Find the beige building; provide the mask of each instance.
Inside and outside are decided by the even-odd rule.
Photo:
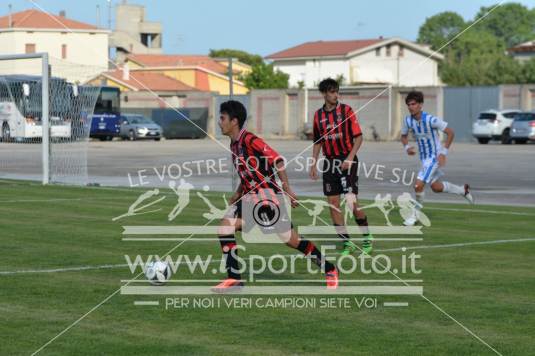
[[[228,95],[230,91],[230,84],[228,76],[228,60],[215,59],[204,55],[157,55],[131,54],[126,57],[125,63],[132,72],[150,72],[163,74],[197,89],[206,92],[215,92],[222,95]],[[233,64],[233,93],[239,95],[248,93],[248,89],[242,81],[238,80],[240,74],[246,73],[251,68],[245,64],[235,61]]]
[[[83,82],[99,73],[108,69],[108,43],[109,31],[91,25],[66,18],[64,12],[59,15],[52,15],[36,10],[27,10],[0,17],[0,54],[18,54],[44,52],[49,54],[52,71],[52,75],[65,78],[70,81],[77,82]],[[39,64],[31,65],[25,63],[12,61],[8,63],[0,63],[0,74],[39,74],[41,70]]]
[[[110,37],[110,47],[116,48],[116,63],[123,63],[129,54],[162,54],[162,40],[163,32],[161,23],[152,21],[147,21],[146,16],[145,7],[141,5],[127,4],[124,2],[116,6],[116,23],[115,28]]]

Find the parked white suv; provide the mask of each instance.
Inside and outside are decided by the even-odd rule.
[[[510,129],[515,116],[521,111],[517,110],[503,110],[499,111],[495,110],[488,110],[480,113],[472,128],[472,134],[477,139],[480,144],[487,144],[491,139],[500,140],[502,144],[509,144],[513,141],[510,136]]]

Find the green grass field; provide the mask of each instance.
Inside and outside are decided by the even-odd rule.
[[[145,298],[117,293],[46,347],[39,353],[44,355],[223,354],[352,354],[389,355],[489,355],[495,353],[421,296],[377,296],[378,308],[325,309],[321,308],[298,309],[290,308],[262,309],[258,308],[164,309],[165,296],[159,296],[160,306],[135,306],[133,302]],[[121,242],[122,225],[203,224],[204,203],[195,197],[185,212],[169,224],[166,217],[176,202],[171,191],[163,192],[169,196],[158,205],[161,211],[111,222],[113,217],[123,214],[142,191],[130,189],[84,188],[49,186],[13,181],[0,181],[0,330],[0,355],[24,355],[33,353],[117,290],[122,280],[133,278],[127,267],[40,273],[34,271],[75,267],[125,264],[125,255],[163,254],[178,243],[174,242]],[[415,250],[423,257],[418,261],[426,297],[503,355],[535,355],[535,257],[535,240],[487,244],[470,244],[476,242],[535,238],[535,208],[428,204],[426,212],[433,225],[424,229],[423,242],[376,242],[376,250],[408,246],[462,244],[472,245]],[[220,254],[219,243],[214,242],[183,243],[173,254]],[[289,254],[294,252],[283,245],[247,245],[248,252],[269,256],[274,253]],[[303,208],[293,211],[294,224],[307,223],[309,218]],[[287,279],[319,278],[306,273],[303,268],[295,273],[276,277]],[[368,212],[371,224],[384,225],[384,218],[377,209]],[[409,307],[383,307],[385,301],[406,301]],[[401,251],[381,252],[399,261]],[[354,274],[342,278],[378,278]],[[400,224],[399,214],[392,213],[393,223]],[[34,272],[8,274],[4,272],[29,270]],[[221,273],[210,278],[223,278]]]

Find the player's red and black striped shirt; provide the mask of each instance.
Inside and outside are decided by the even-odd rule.
[[[328,158],[336,158],[349,153],[353,147],[353,138],[362,134],[361,129],[356,116],[352,109],[349,105],[338,103],[335,109],[331,111],[326,111],[324,106],[315,112],[314,116],[313,131],[313,139],[316,144],[321,143],[323,154]]]
[[[270,195],[282,192],[281,187],[276,183],[275,164],[284,159],[280,155],[260,138],[243,128],[238,139],[230,144],[231,150],[233,154],[233,163],[240,177],[243,191],[244,194],[251,193],[256,193],[264,199],[270,197],[262,195]]]

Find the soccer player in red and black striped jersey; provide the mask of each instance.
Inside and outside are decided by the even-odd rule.
[[[313,126],[314,140],[312,165],[309,172],[311,179],[316,180],[318,176],[317,166],[320,150],[323,151],[325,158],[322,170],[323,176],[323,191],[330,205],[330,214],[338,235],[344,242],[343,256],[349,254],[359,248],[350,239],[344,225],[344,218],[340,208],[340,195],[344,193],[346,202],[353,212],[356,222],[360,227],[364,237],[362,252],[369,254],[372,249],[372,236],[368,230],[368,223],[366,214],[358,208],[358,162],[357,153],[363,142],[362,132],[356,115],[350,106],[339,102],[339,84],[334,79],[328,78],[320,82],[319,89],[324,98],[324,106],[315,112]]]
[[[245,129],[244,125],[247,115],[245,107],[239,102],[230,100],[221,104],[220,111],[219,125],[223,134],[231,138],[231,148],[233,156],[233,163],[240,178],[240,184],[235,193],[229,201],[233,209],[232,216],[225,216],[221,221],[218,234],[225,260],[228,277],[211,290],[215,292],[224,293],[241,288],[243,284],[239,271],[237,256],[237,247],[234,232],[240,230],[245,226],[242,217],[242,200],[252,198],[260,202],[275,202],[284,210],[283,203],[275,196],[279,193],[284,193],[289,197],[292,207],[297,207],[297,198],[290,187],[285,169],[284,159],[272,148],[260,138]],[[327,288],[334,289],[338,287],[338,272],[332,263],[325,260],[321,253],[313,243],[300,237],[289,222],[286,231],[274,230],[288,246],[298,250],[310,258],[321,268],[325,271]],[[276,182],[276,175],[281,180],[281,186]]]

